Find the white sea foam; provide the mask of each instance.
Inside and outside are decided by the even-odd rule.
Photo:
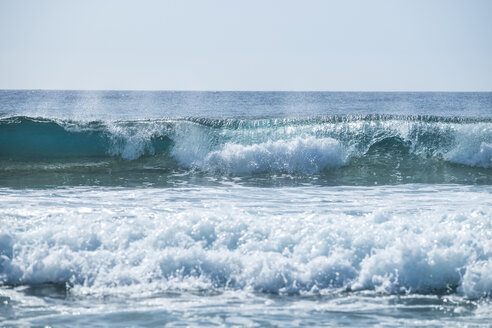
[[[474,166],[479,167],[488,168],[492,167],[492,144],[483,142],[482,141],[479,145],[475,144],[470,144],[470,142],[466,142],[461,144],[446,155],[447,158],[452,162],[460,164],[464,164],[470,166]]]
[[[317,173],[325,169],[340,167],[348,161],[348,154],[338,141],[332,138],[317,138],[310,135],[302,134],[302,129],[289,128],[281,134],[274,130],[269,131],[261,130],[256,131],[242,130],[222,130],[218,131],[195,124],[179,124],[172,136],[175,143],[171,155],[178,161],[181,166],[188,168],[195,168],[208,172],[238,175],[265,172],[282,172],[308,174]]]
[[[130,126],[122,124],[112,123],[108,123],[106,127],[110,142],[108,153],[113,156],[119,156],[124,159],[130,160],[134,160],[145,154],[154,154],[154,149],[151,143],[151,138],[158,132],[160,132],[154,124],[138,124],[135,126]]]
[[[208,171],[238,174],[250,174],[256,172],[286,172],[291,173],[295,172],[307,174],[316,173],[327,168],[334,168],[342,166],[346,162],[347,156],[341,146],[336,140],[329,138],[318,138],[310,137],[304,138],[299,137],[289,140],[270,141],[258,144],[250,145],[244,145],[228,143],[219,150],[211,152],[199,166]]]
[[[48,282],[69,283],[74,294],[86,294],[153,293],[166,290],[231,288],[279,293],[325,293],[341,289],[370,290],[386,293],[412,292],[431,293],[451,290],[470,298],[490,295],[492,291],[491,265],[492,256],[491,187],[443,186],[409,186],[361,188],[342,187],[332,188],[251,188],[141,189],[103,189],[37,190],[27,191],[1,190],[0,279],[5,284],[32,284]]]

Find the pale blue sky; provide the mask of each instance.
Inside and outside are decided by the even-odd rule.
[[[413,0],[283,1],[184,0],[178,1],[94,1],[48,0],[42,1],[0,0],[0,88],[19,89],[127,89],[150,90],[298,90],[355,91],[492,91],[492,1]]]

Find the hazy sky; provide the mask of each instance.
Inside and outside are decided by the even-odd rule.
[[[18,89],[123,89],[158,90],[297,90],[356,91],[399,90],[420,91],[492,91],[492,0],[427,0],[271,1],[267,0],[223,1],[186,0],[166,1],[94,1],[46,0],[42,1],[0,0],[0,88]]]

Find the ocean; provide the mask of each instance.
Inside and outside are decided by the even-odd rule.
[[[0,327],[36,326],[71,327],[249,326],[254,327],[342,326],[491,326],[492,316],[492,93],[310,92],[70,91],[0,90]]]

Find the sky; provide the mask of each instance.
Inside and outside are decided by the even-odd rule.
[[[57,0],[0,0],[0,89],[167,90],[349,91],[492,91],[492,1],[486,0],[346,0],[342,1],[218,0],[133,1]]]

